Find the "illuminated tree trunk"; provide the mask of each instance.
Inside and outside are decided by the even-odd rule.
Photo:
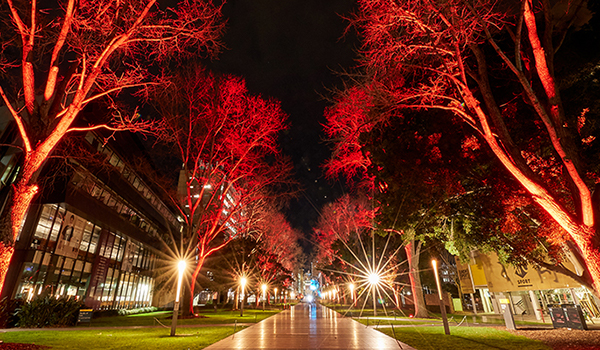
[[[405,250],[409,266],[409,276],[411,284],[411,288],[415,310],[414,318],[425,318],[429,317],[425,302],[420,278],[419,263],[420,253],[422,242],[418,241],[415,247],[415,240],[411,239],[405,246]]]
[[[0,242],[0,291],[2,291],[7,272],[14,252],[14,244],[32,201],[38,191],[38,186],[35,182],[39,170],[43,163],[42,160],[32,164],[31,159],[46,159],[49,154],[34,156],[26,155],[23,167],[23,174],[19,181],[13,185],[3,218],[0,227],[4,230],[8,231],[9,234],[3,233],[3,237],[9,237],[10,241],[6,242]]]
[[[194,315],[193,305],[195,286],[198,276],[205,260],[207,256],[199,256],[198,264],[196,266],[193,272],[191,277],[189,291],[190,289],[190,294],[185,303],[188,303],[182,309],[183,315],[185,316]]]
[[[395,303],[397,309],[401,309],[402,306],[400,300],[400,296],[399,296],[402,289],[398,286],[394,286],[393,290]]]

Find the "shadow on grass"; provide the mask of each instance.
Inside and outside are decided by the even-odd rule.
[[[512,347],[510,348],[501,347],[497,346],[490,345],[489,343],[485,342],[483,342],[468,338],[460,336],[454,336],[455,338],[459,338],[464,340],[464,341],[483,345],[485,349],[497,349],[501,350],[512,349]]]

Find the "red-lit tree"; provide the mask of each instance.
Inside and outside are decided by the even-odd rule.
[[[385,282],[392,288],[395,296],[401,288],[396,279],[399,274],[400,267],[398,249],[404,245],[408,264],[407,269],[414,297],[415,317],[428,317],[420,281],[418,262],[421,243],[414,244],[415,234],[407,234],[379,224],[375,216],[379,208],[373,208],[366,197],[352,197],[348,195],[344,195],[335,202],[325,206],[315,229],[314,238],[316,242],[316,261],[323,272],[330,280],[338,283],[347,282],[348,276],[357,274],[355,266],[377,265],[376,261],[388,261],[390,280]],[[384,232],[384,236],[391,235],[395,238],[401,233],[401,237],[391,240],[392,237],[387,237],[387,242],[379,247],[375,247],[377,241],[373,235],[380,236],[376,231]],[[371,241],[372,246],[369,250],[363,245],[362,240]],[[337,159],[338,165],[343,163],[344,159]],[[368,255],[361,259],[362,254]],[[404,244],[398,241],[408,241]],[[362,261],[369,258],[369,262]]]
[[[177,194],[172,195],[172,203],[179,209],[179,218],[186,224],[183,236],[187,243],[179,253],[181,257],[195,257],[196,262],[192,276],[190,304],[186,311],[192,311],[191,299],[194,293],[195,282],[206,257],[221,249],[237,237],[254,234],[258,225],[268,219],[260,208],[264,202],[274,201],[283,194],[276,189],[287,190],[290,184],[291,164],[280,155],[277,140],[280,132],[286,129],[285,117],[278,102],[250,95],[242,79],[230,76],[218,77],[199,68],[194,68],[185,74],[175,77],[168,89],[156,91],[153,96],[163,121],[161,139],[171,150],[166,153],[178,158],[181,167]]]
[[[362,35],[365,71],[369,82],[364,85],[369,94],[385,102],[379,117],[393,116],[397,110],[404,108],[424,109],[433,108],[447,111],[472,128],[504,167],[529,193],[535,202],[566,231],[574,243],[592,278],[596,293],[600,292],[600,239],[597,233],[597,201],[593,201],[592,190],[599,177],[598,172],[582,155],[593,140],[586,133],[585,110],[569,114],[565,112],[554,70],[555,54],[564,41],[567,32],[591,16],[584,1],[559,1],[553,6],[547,1],[494,2],[485,0],[418,1],[390,2],[374,0],[362,0],[355,21]]]
[[[316,258],[318,262],[326,265],[331,263],[339,257],[340,251],[334,248],[335,241],[344,242],[348,242],[353,234],[362,234],[373,229],[374,209],[372,209],[366,198],[360,197],[352,197],[349,195],[344,195],[333,203],[329,203],[323,207],[321,215],[315,229],[315,240],[317,245]]]
[[[275,261],[288,271],[293,271],[297,266],[301,259],[301,249],[298,243],[301,234],[297,230],[293,229],[282,213],[274,209],[270,209],[261,215],[262,217],[260,221],[257,225],[258,240],[265,256],[270,258],[261,261]],[[277,271],[271,271],[264,267],[262,270],[266,275]]]
[[[372,164],[372,154],[367,150],[365,136],[374,131],[374,128],[384,120],[378,113],[373,113],[375,102],[368,89],[361,87],[351,87],[337,95],[333,106],[326,110],[327,123],[324,128],[327,135],[333,142],[333,154],[331,160],[326,163],[325,167],[327,175],[331,177],[344,176],[350,181],[358,181],[360,187],[365,187],[372,192],[387,192],[387,184],[383,181],[378,182],[379,186],[374,189],[375,179],[373,172],[369,173],[369,169],[374,166],[378,169],[383,169],[382,165]],[[408,225],[403,231],[406,242],[405,249],[416,317],[428,317],[427,311],[422,291],[419,266],[419,259],[422,242],[416,239],[415,227]],[[384,223],[378,228],[394,232],[398,231],[397,216],[393,221]],[[429,198],[421,193],[417,193],[418,198]],[[380,204],[389,207],[389,202]],[[326,239],[326,235],[321,239],[327,241],[332,239]],[[381,206],[378,211],[386,211]],[[375,212],[371,214],[375,217]]]
[[[95,0],[91,1],[60,0],[51,8],[41,8],[37,1],[20,1],[6,0],[0,7],[3,19],[0,25],[2,48],[0,55],[0,70],[3,80],[0,84],[0,95],[17,127],[20,140],[18,147],[22,149],[22,168],[13,186],[1,227],[0,258],[0,286],[2,286],[13,251],[12,245],[31,202],[38,191],[40,171],[59,143],[70,133],[101,128],[116,130],[139,130],[149,126],[115,108],[107,108],[108,123],[100,125],[78,125],[76,121],[79,114],[90,102],[103,99],[109,102],[124,89],[141,88],[157,81],[147,69],[151,62],[165,60],[174,54],[181,55],[203,52],[214,54],[219,47],[217,40],[223,28],[219,7],[214,7],[210,1],[188,0],[181,2],[177,8],[164,10],[159,7],[156,0],[140,1]]]

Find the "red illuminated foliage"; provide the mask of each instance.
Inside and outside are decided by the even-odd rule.
[[[0,85],[0,95],[17,127],[20,139],[18,145],[22,150],[22,168],[14,184],[8,207],[9,215],[3,215],[0,260],[5,267],[13,254],[4,245],[11,245],[18,234],[23,219],[37,190],[40,171],[57,146],[69,133],[102,128],[112,130],[143,130],[151,125],[118,110],[112,99],[125,89],[141,89],[157,82],[147,69],[151,62],[163,61],[174,55],[178,56],[203,52],[213,54],[219,49],[218,38],[223,28],[219,7],[214,7],[210,1],[192,0],[182,1],[177,8],[164,10],[159,7],[155,0],[139,1],[96,0],[90,1],[60,0],[55,8],[44,8],[36,1],[20,1],[6,0],[0,8],[4,20],[0,24],[2,51],[0,55],[0,73],[3,79]],[[77,116],[91,101],[107,100],[111,107],[107,110],[107,124],[76,125]],[[0,287],[4,281],[6,270],[0,271]]]
[[[261,215],[261,219],[257,224],[258,239],[261,244],[262,249],[265,253],[260,261],[265,263],[268,261],[275,261],[285,269],[292,272],[297,265],[301,256],[301,249],[298,243],[301,234],[296,230],[292,228],[285,218],[283,214],[273,209],[270,209]],[[277,271],[269,271],[268,266],[264,265],[260,268],[264,278]],[[266,282],[272,278],[265,278]]]
[[[558,2],[554,8],[546,1],[521,1],[497,2],[485,0],[415,1],[392,2],[376,0],[362,0],[355,21],[363,39],[364,66],[368,82],[363,85],[369,95],[386,102],[383,111],[403,109],[436,109],[446,111],[472,128],[477,136],[518,183],[526,189],[535,202],[566,231],[577,248],[576,253],[585,261],[597,293],[600,289],[600,239],[597,233],[596,203],[592,200],[592,188],[597,177],[583,157],[582,147],[593,141],[577,133],[578,117],[582,114],[566,115],[554,70],[555,53],[563,43],[568,30],[591,16],[584,1]]]
[[[334,146],[332,158],[325,166],[327,176],[331,178],[342,175],[351,182],[355,177],[364,178],[366,175],[366,171],[370,164],[369,156],[363,153],[360,138],[361,133],[369,132],[373,126],[372,118],[367,113],[373,107],[372,97],[368,95],[367,91],[358,87],[354,87],[345,91],[344,95],[337,99],[334,106],[325,110],[325,115],[327,122],[325,130],[327,136],[334,142]]]
[[[352,197],[346,194],[334,202],[324,206],[315,230],[315,237],[317,251],[316,256],[316,260],[320,263],[326,265],[333,263],[341,252],[334,247],[334,243],[339,242],[348,242],[354,234],[361,234],[373,228],[373,221],[375,210],[372,209],[366,197]]]
[[[193,297],[196,280],[205,259],[238,237],[250,235],[267,220],[277,219],[261,208],[282,196],[291,184],[291,163],[280,155],[277,140],[280,132],[286,129],[285,116],[277,102],[248,94],[245,83],[242,79],[230,76],[218,77],[196,67],[184,76],[176,76],[166,90],[159,89],[154,92],[154,100],[162,118],[160,140],[170,148],[167,154],[178,159],[181,165],[179,177],[178,193],[172,196],[172,202],[179,210],[178,216],[185,224],[184,238],[187,243],[180,255],[197,258],[191,281],[191,292]],[[273,242],[283,237],[276,237],[266,234],[265,238]]]
[[[353,197],[345,195],[335,202],[327,205],[322,209],[322,213],[314,233],[314,239],[316,243],[316,257],[317,265],[331,284],[338,284],[347,282],[347,275],[356,273],[352,264],[365,264],[365,259],[373,259],[372,254],[387,254],[387,256],[375,258],[377,259],[390,259],[388,266],[390,276],[394,276],[386,283],[393,288],[394,294],[398,293],[398,284],[395,280],[399,274],[400,266],[398,254],[392,246],[400,246],[404,245],[408,264],[408,273],[412,289],[416,317],[428,317],[421,285],[418,264],[422,242],[415,243],[415,234],[411,231],[407,235],[401,231],[379,227],[375,227],[374,222],[378,208],[373,208],[369,200],[365,197]],[[367,233],[378,235],[377,230],[383,231],[392,236],[386,238],[385,248],[381,246],[368,248],[360,240],[370,241],[373,245],[377,244],[374,236],[369,238]]]

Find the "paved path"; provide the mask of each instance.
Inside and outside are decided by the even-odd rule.
[[[416,350],[411,347],[375,330],[367,327],[349,318],[344,318],[339,314],[318,304],[312,303],[300,303],[290,309],[273,316],[241,331],[204,349],[207,350],[236,349],[250,350],[255,349],[362,349],[366,350],[375,349],[386,350],[391,349]]]

